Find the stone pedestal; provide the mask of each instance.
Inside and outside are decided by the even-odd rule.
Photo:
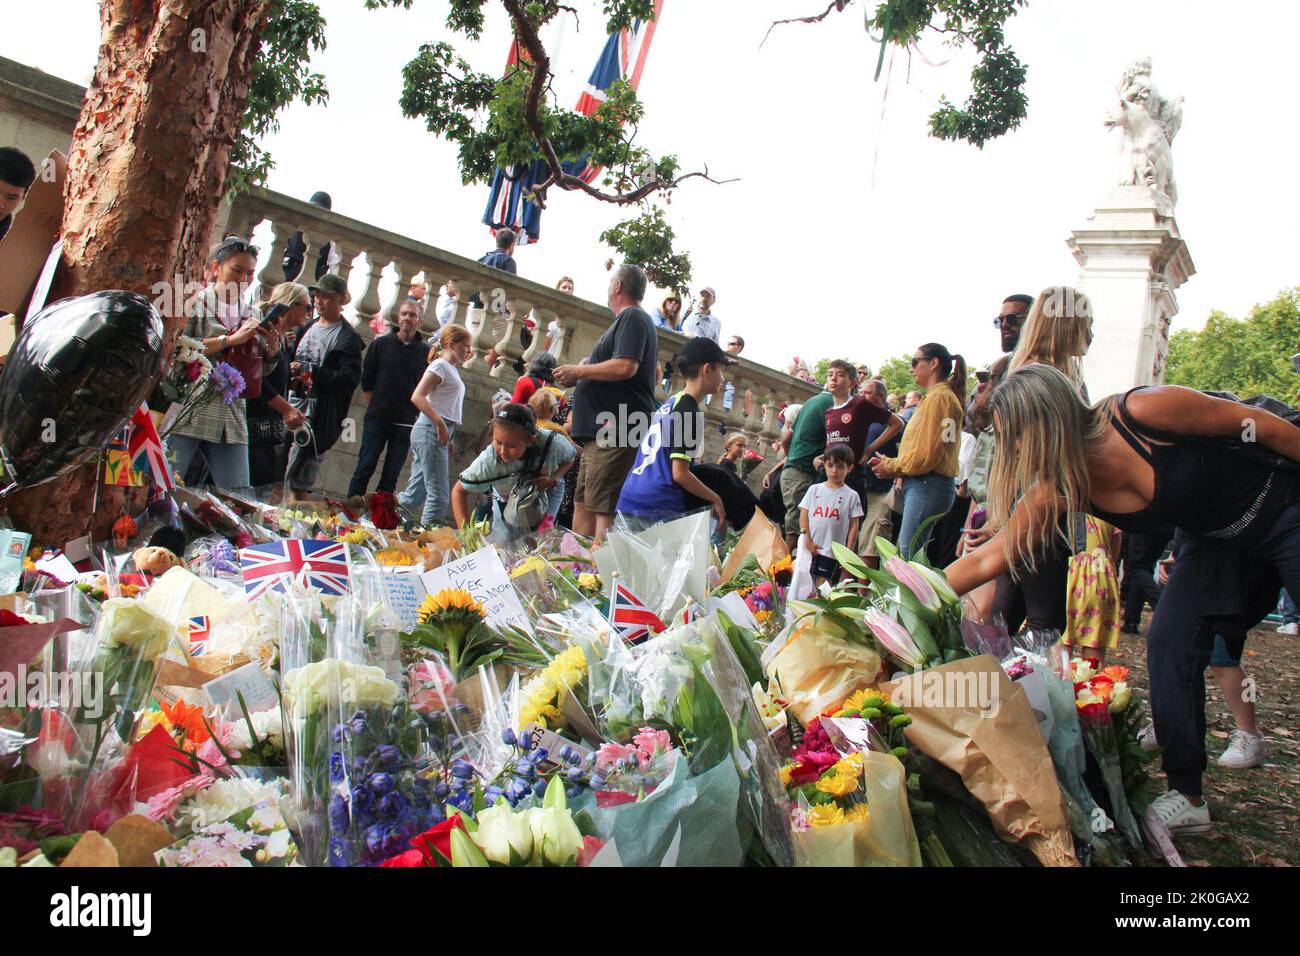
[[[1068,245],[1083,269],[1079,284],[1092,304],[1094,340],[1083,364],[1089,395],[1094,401],[1139,385],[1163,383],[1171,321],[1178,311],[1175,291],[1196,271],[1167,200],[1145,187],[1125,186],[1111,190],[1085,225],[1073,231]]]

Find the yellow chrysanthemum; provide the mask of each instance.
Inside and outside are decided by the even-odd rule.
[[[837,825],[845,822],[845,814],[841,808],[833,804],[823,804],[812,807],[808,815],[808,821],[813,827]]]
[[[791,764],[782,766],[779,771],[781,783],[783,787],[788,787],[793,773],[794,765]]]
[[[863,803],[855,806],[845,813],[845,822],[858,822],[868,820],[870,816],[869,808],[867,804]]]
[[[424,624],[431,618],[449,616],[455,617],[474,616],[481,620],[485,617],[485,610],[482,604],[477,601],[470,592],[459,589],[445,589],[426,598],[419,611],[419,621]]]
[[[535,571],[540,573],[545,571],[546,567],[544,560],[539,557],[534,555],[524,560],[511,571],[511,577],[521,577],[527,574]]]
[[[585,573],[578,575],[577,581],[580,588],[593,591],[601,589],[601,582],[597,575],[590,573]]]
[[[858,790],[858,777],[832,772],[824,775],[817,781],[816,789],[833,797],[842,798]]]
[[[864,759],[860,752],[854,752],[843,758],[831,768],[834,773],[854,778],[856,780],[862,777],[864,770]]]
[[[559,655],[524,688],[524,702],[520,709],[519,729],[523,729],[531,723],[536,723],[550,729],[556,726],[562,719],[559,703],[568,691],[579,686],[586,676],[587,668],[586,657],[581,647],[574,646],[569,648]]]
[[[842,710],[848,711],[850,710],[859,711],[869,707],[880,707],[887,702],[887,698],[878,691],[871,689],[863,689],[856,692],[845,699],[841,706]]]

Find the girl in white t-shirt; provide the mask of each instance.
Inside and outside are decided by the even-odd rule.
[[[413,464],[407,487],[398,497],[402,506],[412,511],[420,510],[422,524],[427,526],[445,515],[450,503],[449,461],[452,436],[461,423],[463,404],[466,388],[459,371],[472,353],[472,335],[466,327],[452,324],[444,327],[438,341],[430,350],[430,363],[411,397],[411,401],[421,413],[412,431]]]

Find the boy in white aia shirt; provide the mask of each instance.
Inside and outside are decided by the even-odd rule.
[[[826,449],[824,460],[827,481],[811,485],[800,503],[800,523],[805,545],[812,556],[812,573],[815,589],[828,579],[833,585],[838,580],[841,568],[833,554],[832,542],[851,547],[850,542],[856,542],[859,522],[864,513],[859,494],[844,483],[854,464],[853,450],[846,444],[835,444]]]

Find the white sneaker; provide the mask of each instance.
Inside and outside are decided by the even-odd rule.
[[[1256,735],[1240,730],[1233,732],[1228,748],[1218,759],[1218,765],[1233,769],[1249,769],[1260,765],[1264,758],[1263,739],[1261,735]]]
[[[1207,802],[1198,807],[1192,805],[1186,796],[1175,790],[1171,790],[1155,798],[1150,807],[1173,835],[1202,835],[1210,833],[1212,827]]]
[[[1300,635],[1300,624],[1293,623],[1283,623],[1276,628],[1276,633],[1286,635]]]
[[[1138,733],[1138,743],[1145,752],[1154,752],[1158,750],[1160,746],[1155,733],[1153,722],[1148,722],[1144,728]]]

